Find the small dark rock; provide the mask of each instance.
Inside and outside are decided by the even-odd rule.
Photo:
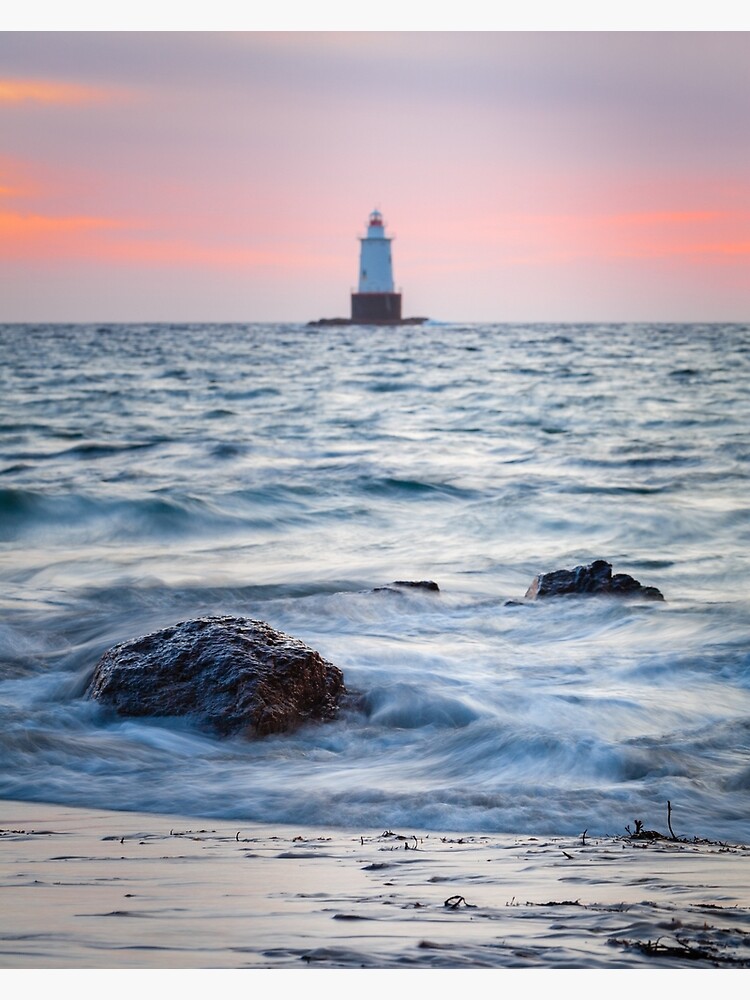
[[[375,592],[398,592],[398,588],[405,589],[414,589],[435,592],[439,592],[439,585],[433,581],[427,580],[422,581],[394,581],[391,585],[373,588]]]
[[[657,588],[643,585],[628,574],[620,573],[613,575],[611,564],[603,560],[597,560],[590,564],[578,566],[571,570],[559,570],[541,574],[534,578],[525,595],[526,599],[539,599],[570,595],[603,595],[621,597],[635,597],[652,600],[663,601],[663,596]]]
[[[87,695],[108,704],[119,713],[132,716],[188,716],[224,735],[240,732],[249,736],[259,736],[291,730],[309,720],[327,721],[334,716],[345,693],[342,671],[299,640],[276,630],[265,622],[227,616],[194,619],[115,646],[100,657]]]

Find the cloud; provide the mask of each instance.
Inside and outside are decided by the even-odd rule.
[[[272,249],[231,244],[201,243],[178,237],[158,237],[148,232],[152,225],[143,221],[87,216],[58,216],[0,211],[0,259],[55,260],[64,263],[73,260],[87,260],[94,264],[113,262],[124,265],[153,266],[166,268],[195,267],[233,271],[265,270],[335,272],[343,263],[335,254],[322,254],[303,246],[288,244]]]
[[[296,246],[285,246],[274,250],[244,246],[202,244],[182,239],[126,239],[112,242],[98,253],[98,259],[105,258],[138,265],[150,264],[167,267],[196,266],[223,269],[259,269],[304,270],[318,271],[341,264],[340,258],[334,255],[317,253],[313,250]]]
[[[114,220],[99,218],[72,216],[61,217],[4,212],[0,212],[0,235],[14,237],[34,236],[46,234],[106,228],[121,225]]]
[[[34,261],[55,259],[64,260],[74,257],[95,259],[98,233],[119,228],[122,224],[113,219],[82,216],[55,216],[39,214],[24,214],[0,210],[0,259]]]
[[[0,105],[36,104],[47,105],[82,105],[98,103],[112,99],[116,92],[109,88],[95,87],[55,80],[0,78]]]
[[[642,259],[689,257],[703,258],[747,255],[750,244],[750,212],[697,209],[669,210],[580,214],[508,214],[495,220],[495,232],[485,228],[482,236],[487,246],[494,245],[502,256],[505,248],[516,247],[505,260],[520,263],[625,258]]]

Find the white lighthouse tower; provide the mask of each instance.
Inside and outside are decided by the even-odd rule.
[[[385,324],[401,323],[401,294],[394,291],[391,248],[392,237],[386,236],[384,223],[380,211],[374,210],[369,217],[366,236],[360,238],[360,262],[358,291],[351,296],[351,322]]]

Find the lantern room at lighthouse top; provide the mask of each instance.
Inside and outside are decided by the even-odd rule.
[[[384,224],[381,212],[377,209],[370,213],[368,222],[367,235],[368,238],[384,238],[385,234]]]

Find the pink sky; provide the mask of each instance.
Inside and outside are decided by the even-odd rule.
[[[406,312],[448,321],[749,320],[750,313],[750,33],[456,32],[0,33],[0,321],[299,321],[348,313],[350,291],[356,280],[359,235],[371,208],[380,207],[394,236],[394,268]]]

